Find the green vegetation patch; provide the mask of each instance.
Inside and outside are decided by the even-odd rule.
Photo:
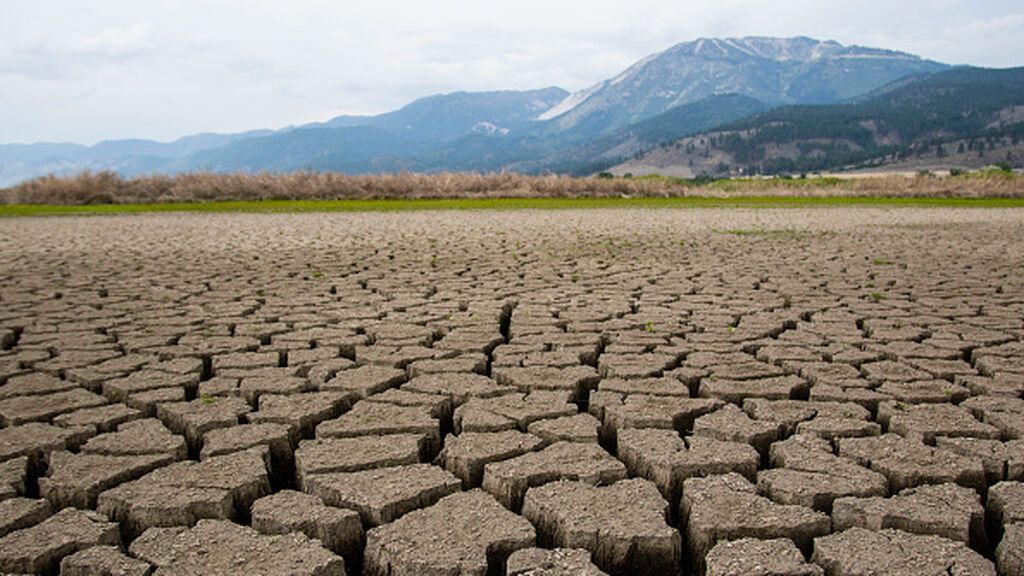
[[[691,196],[658,198],[484,198],[373,200],[275,200],[124,204],[63,205],[0,205],[0,216],[94,215],[181,212],[244,213],[351,212],[375,212],[441,210],[535,210],[614,208],[788,208],[843,206],[1005,208],[1024,208],[1024,198],[865,197],[842,197],[748,196],[720,197]]]

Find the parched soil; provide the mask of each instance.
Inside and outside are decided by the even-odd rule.
[[[287,214],[160,215],[0,220],[0,572],[46,574],[579,575],[1024,575],[1024,209],[814,208]]]

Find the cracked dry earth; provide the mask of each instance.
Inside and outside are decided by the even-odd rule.
[[[835,208],[831,209],[497,212],[301,215],[175,215],[1,220],[0,229],[0,572],[79,575],[673,575],[1024,575],[1024,212],[1017,210]]]

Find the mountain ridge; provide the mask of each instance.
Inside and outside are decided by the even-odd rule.
[[[654,173],[676,176],[773,174],[901,166],[905,169],[926,169],[938,165],[971,168],[998,163],[1020,165],[1024,158],[1024,68],[992,69],[960,67],[876,90],[872,97],[836,105],[804,105],[776,108],[684,138],[615,167],[612,172],[637,174]]]
[[[512,129],[533,120],[570,94],[559,86],[532,90],[518,91],[507,90],[476,92],[460,91],[427,96],[416,100],[397,110],[374,116],[339,116],[320,124],[307,125],[302,127],[337,127],[374,126],[397,132],[414,132],[412,138],[450,140],[466,133],[481,123],[489,123],[498,128]]]
[[[910,74],[940,71],[950,66],[905,53],[885,49],[843,45],[833,40],[822,41],[799,36],[790,38],[751,37],[739,38],[702,38],[677,44],[663,51],[647,56],[616,77],[601,82],[569,97],[557,106],[557,115],[549,111],[547,118],[564,130],[587,122],[591,117],[599,116],[605,131],[633,123],[682,104],[691,103],[714,94],[734,93],[752,97],[772,105],[803,103],[833,103],[850,98]],[[626,111],[610,116],[604,112],[610,109]]]
[[[557,87],[521,91],[453,92],[423,97],[391,112],[373,116],[339,116],[317,123],[233,134],[197,134],[166,143],[138,140],[116,140],[89,147],[73,144],[0,145],[0,186],[43,174],[112,169],[128,176],[141,173],[194,171],[333,170],[357,173],[403,170],[432,172],[452,170],[592,173],[670,141],[754,114],[793,103],[854,102],[951,68],[947,65],[893,50],[843,45],[834,41],[800,37],[789,38],[747,37],[743,38],[699,38],[647,56],[612,77],[574,94]]]

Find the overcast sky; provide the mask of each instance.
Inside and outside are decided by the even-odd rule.
[[[701,36],[800,35],[907,51],[940,61],[998,67],[1024,65],[1024,3],[1019,0],[670,0],[489,0],[287,0],[0,0],[0,142],[71,141],[90,143],[105,139],[135,137],[166,140],[201,131],[228,132],[325,120],[338,114],[377,113],[393,109],[423,95],[461,90],[525,89],[555,85],[574,91],[615,75],[643,56]]]

